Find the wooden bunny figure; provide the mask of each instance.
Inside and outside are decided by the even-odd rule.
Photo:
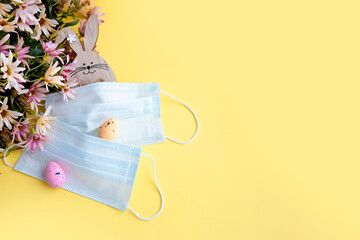
[[[72,49],[77,55],[75,61],[74,70],[70,73],[68,81],[70,82],[76,79],[77,86],[81,86],[96,82],[112,82],[116,81],[115,75],[110,67],[104,59],[97,53],[93,52],[98,36],[99,29],[99,25],[96,17],[97,16],[93,15],[88,19],[85,31],[84,40],[84,50],[81,43],[77,36],[73,30],[69,28],[65,28],[61,30],[58,34],[55,44],[57,45],[67,39]]]

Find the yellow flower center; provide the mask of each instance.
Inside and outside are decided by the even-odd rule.
[[[8,113],[6,110],[2,110],[0,114],[1,114],[1,118],[4,119],[7,117]]]
[[[39,24],[41,27],[45,25],[45,21],[46,22],[44,18],[41,18],[39,22]]]
[[[7,70],[4,72],[9,76],[11,76],[12,72],[10,67],[7,67]]]

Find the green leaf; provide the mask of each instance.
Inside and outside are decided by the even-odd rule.
[[[65,23],[64,27],[74,26],[75,25],[79,23],[79,19],[77,19],[77,20]]]

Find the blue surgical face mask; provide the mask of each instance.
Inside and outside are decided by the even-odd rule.
[[[56,120],[47,134],[49,139],[45,146],[45,150],[42,152],[38,150],[33,154],[23,151],[14,169],[44,181],[44,171],[48,162],[55,161],[61,165],[65,172],[66,176],[66,180],[62,188],[105,204],[124,211],[128,208],[139,218],[145,220],[151,220],[161,212],[162,206],[156,215],[147,219],[141,217],[132,210],[128,206],[138,167],[141,155],[145,155],[153,160],[151,156],[146,154],[142,154],[140,148],[126,145],[90,136],[83,133],[65,124],[60,121]],[[163,201],[162,194],[157,182],[154,168],[154,173],[155,181],[160,193],[163,206]],[[12,166],[6,162],[5,156],[4,160],[7,165]]]
[[[116,102],[132,99],[138,98],[158,96],[160,92],[159,83],[130,83],[108,82],[98,82],[76,88],[77,93],[76,96],[76,101],[64,103],[72,106],[77,103],[82,104],[94,104]],[[47,95],[46,100],[46,105],[56,105],[60,103],[63,104],[63,96],[57,93]]]
[[[98,130],[102,123],[111,118],[115,118],[119,120],[120,124],[120,131],[116,141],[125,144],[136,146],[141,146],[164,142],[166,138],[172,141],[183,144],[190,142],[195,138],[198,132],[198,121],[196,116],[190,107],[183,102],[160,90],[158,83],[120,83],[100,82],[77,88],[76,89],[78,93],[74,101],[64,102],[61,96],[56,93],[48,95],[46,105],[52,105],[52,115],[65,122],[77,128],[88,135],[97,136]],[[179,141],[169,137],[165,136],[162,125],[160,103],[160,92],[178,101],[187,107],[194,115],[197,125],[197,129],[195,134],[189,141]]]

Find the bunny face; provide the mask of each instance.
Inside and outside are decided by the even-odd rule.
[[[69,28],[65,28],[59,33],[55,43],[58,44],[62,42],[66,38],[67,38],[73,51],[77,54],[75,61],[74,70],[70,73],[69,78],[70,82],[74,80],[78,83],[78,86],[81,86],[96,82],[111,82],[116,81],[113,71],[103,58],[99,55],[93,51],[98,35],[98,30],[99,28],[96,16],[92,15],[88,20],[85,31],[84,42],[84,49],[75,33]]]
[[[74,70],[71,72],[69,77],[71,81],[76,79],[79,84],[78,86],[86,85],[95,82],[104,82],[113,79],[112,81],[115,81],[115,77],[113,72],[109,66],[106,62],[101,56],[94,52],[89,52],[91,53],[86,53],[86,57],[83,55],[78,55],[75,59],[76,63],[74,66]]]

